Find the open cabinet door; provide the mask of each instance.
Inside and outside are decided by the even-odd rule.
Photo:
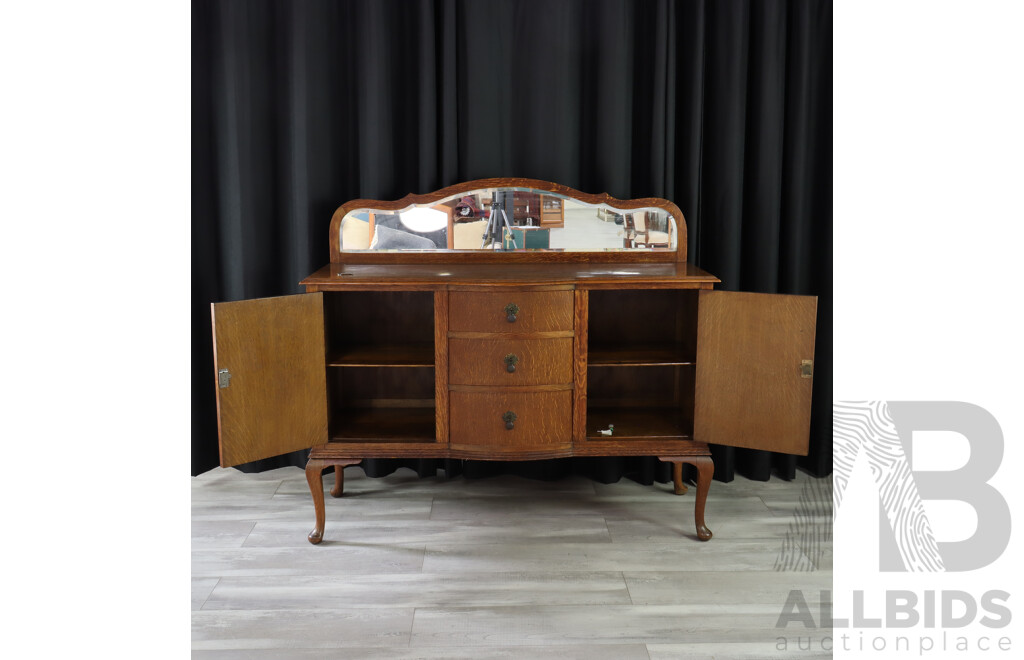
[[[694,434],[695,440],[708,443],[802,455],[808,452],[817,297],[716,291],[701,291],[699,295]]]
[[[327,442],[327,417],[323,293],[313,293],[280,297],[212,304],[215,370],[221,467],[227,467],[307,448]]]

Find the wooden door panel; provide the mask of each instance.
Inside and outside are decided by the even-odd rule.
[[[327,442],[327,416],[323,300],[322,292],[290,296],[212,304],[214,354],[221,467],[227,467],[310,447]],[[230,375],[226,380],[220,373],[226,369]]]
[[[716,291],[701,291],[699,295],[695,407],[695,439],[701,442],[803,455],[808,453],[812,378],[802,375],[802,361],[813,360],[817,297]]]

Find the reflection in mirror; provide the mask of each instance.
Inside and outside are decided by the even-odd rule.
[[[677,247],[676,220],[662,208],[617,209],[605,204],[588,204],[562,195],[529,188],[497,188],[468,191],[427,205],[412,205],[402,210],[357,209],[346,214],[341,223],[341,250],[474,250],[515,251],[532,250],[579,252],[639,250],[672,251]]]

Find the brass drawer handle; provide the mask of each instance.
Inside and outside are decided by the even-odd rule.
[[[512,373],[516,372],[516,367],[519,361],[519,357],[512,353],[508,353],[504,358],[504,363],[505,363],[507,372]]]
[[[504,310],[507,316],[507,320],[510,324],[516,322],[518,313],[519,313],[520,309],[518,305],[514,303],[510,303],[505,306]]]
[[[502,415],[502,419],[505,423],[506,430],[513,430],[514,426],[517,416],[513,411],[507,411]]]

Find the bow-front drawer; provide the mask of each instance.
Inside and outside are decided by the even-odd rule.
[[[509,289],[505,291],[471,292],[451,291],[449,299],[449,330],[453,332],[522,333],[566,331],[573,331],[573,290],[547,291],[524,291]]]
[[[498,454],[520,451],[552,451],[571,446],[572,418],[572,391],[565,390],[549,392],[475,392],[455,391],[451,392],[451,422],[450,439],[452,448],[470,451],[479,449]]]
[[[573,383],[572,358],[573,338],[535,339],[476,339],[452,338],[449,342],[449,383],[453,385],[482,385],[507,386],[552,385]]]

